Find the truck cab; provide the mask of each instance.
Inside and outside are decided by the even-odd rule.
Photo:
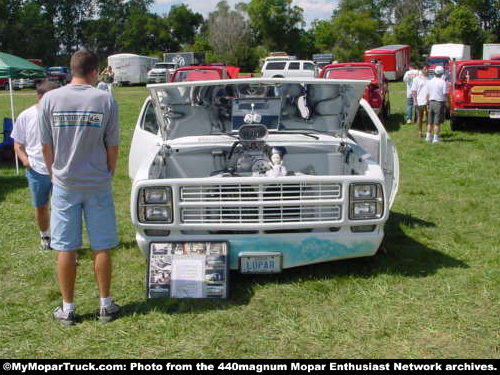
[[[178,66],[174,63],[164,62],[157,62],[153,67],[153,68],[148,71],[147,75],[148,79],[148,83],[164,83],[168,82],[171,76],[175,70]]]
[[[170,82],[175,82],[198,81],[209,80],[230,79],[237,78],[240,69],[236,67],[232,66],[218,65],[208,65],[206,66],[196,66],[182,67],[175,70],[170,79]]]
[[[384,76],[384,72],[382,64],[378,63],[337,63],[325,66],[320,73],[319,78],[339,79],[369,80],[370,84],[366,86],[363,97],[371,106],[375,112],[385,118],[389,117],[390,111],[390,104],[388,84]]]
[[[450,57],[446,56],[430,56],[426,58],[426,65],[428,66],[429,72],[429,73],[433,75],[434,71],[437,66],[441,66],[444,68],[446,77],[447,76],[449,76],[450,72],[451,61]]]
[[[466,60],[452,63],[452,71],[450,117],[451,130],[457,130],[463,127],[464,120],[471,117],[478,118],[485,118],[500,121],[500,61],[496,60]]]

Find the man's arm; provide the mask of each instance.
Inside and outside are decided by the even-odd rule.
[[[111,173],[112,176],[114,176],[118,157],[118,146],[108,146],[106,147],[107,151],[107,159],[108,169]]]
[[[14,144],[14,148],[17,155],[23,165],[26,169],[30,169],[31,167],[30,165],[28,156],[26,152],[24,144],[21,143],[15,140]]]
[[[53,153],[53,149],[52,144],[43,144],[42,142],[42,150],[44,161],[46,165],[48,171],[51,178],[52,180],[52,167],[54,159]]]

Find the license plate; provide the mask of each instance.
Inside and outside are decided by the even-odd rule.
[[[256,253],[254,254],[240,254],[240,272],[248,274],[265,273],[280,273],[282,270],[282,253]]]

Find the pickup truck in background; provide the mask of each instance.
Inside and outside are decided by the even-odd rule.
[[[171,77],[170,82],[200,81],[202,80],[207,81],[212,80],[227,79],[231,79],[238,78],[240,68],[232,66],[206,65],[208,66],[194,66],[182,67],[175,70]]]
[[[387,81],[384,76],[384,69],[381,63],[337,63],[325,66],[320,73],[319,78],[340,79],[369,80],[370,84],[365,89],[363,98],[367,101],[376,113],[386,119],[390,114],[390,106],[389,91]]]
[[[164,62],[157,62],[152,69],[148,71],[147,75],[148,79],[148,83],[164,83],[169,82],[170,78],[175,71],[178,66],[174,63]]]
[[[452,130],[458,130],[464,127],[464,118],[479,118],[492,119],[500,122],[500,61],[496,60],[467,60],[452,62],[452,77],[450,94],[451,98],[450,111],[450,125]]]
[[[46,71],[47,79],[56,83],[60,84],[61,86],[66,84],[70,82],[71,80],[71,75],[69,67],[59,66],[57,67],[49,67]]]

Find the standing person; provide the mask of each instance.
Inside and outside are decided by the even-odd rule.
[[[11,135],[14,140],[14,148],[20,160],[26,169],[26,175],[31,196],[32,204],[35,208],[35,217],[40,233],[40,249],[44,251],[50,250],[50,234],[49,225],[50,221],[48,205],[50,193],[52,189],[52,185],[51,180],[43,159],[42,148],[38,134],[37,128],[38,124],[38,109],[40,101],[46,92],[50,91],[58,87],[56,84],[49,81],[45,81],[37,87],[38,103],[30,107],[22,112],[17,119]]]
[[[414,113],[415,123],[417,120],[417,108],[415,104],[414,106],[412,92],[411,90],[414,78],[416,78],[419,73],[415,64],[411,63],[409,67],[409,70],[405,72],[403,80],[406,84],[407,88],[407,124],[410,124],[412,121],[412,109],[414,109]]]
[[[110,250],[118,244],[114,203],[111,185],[117,161],[119,140],[118,105],[114,98],[106,92],[92,87],[98,80],[98,60],[95,54],[86,50],[79,50],[71,57],[71,66],[73,78],[70,84],[47,93],[42,100],[39,115],[40,132],[44,159],[53,183],[51,215],[52,246],[58,253],[57,271],[63,304],[54,311],[53,317],[65,325],[72,325],[76,323],[74,292],[76,277],[76,250],[82,247],[82,213],[85,219],[90,245],[93,251],[94,269],[100,295],[99,321],[106,322],[113,320],[119,313],[120,307],[113,302],[110,295],[111,279],[111,261]]]
[[[112,85],[114,81],[114,73],[111,67],[112,66],[108,66],[101,72],[102,80],[103,82],[107,84],[107,88],[111,93],[112,89]]]
[[[444,69],[442,66],[437,66],[435,70],[435,76],[427,83],[427,87],[429,94],[429,104],[428,121],[426,137],[426,141],[435,143],[440,142],[439,137],[441,124],[444,122],[446,101],[447,99],[447,83],[443,77]],[[432,131],[434,127],[434,135],[432,138]]]
[[[423,117],[424,113],[427,113],[428,95],[427,85],[428,77],[428,67],[424,66],[421,71],[421,72],[413,81],[411,90],[413,98],[413,102],[416,106],[418,115],[418,134],[419,138],[422,138],[423,130],[422,123],[423,125]]]

